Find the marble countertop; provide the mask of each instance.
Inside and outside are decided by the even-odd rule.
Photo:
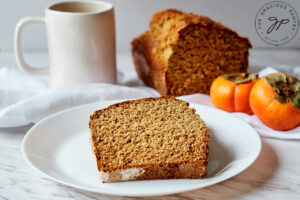
[[[287,199],[291,200],[296,199],[300,199],[300,160],[298,156],[300,153],[300,141],[282,140],[262,138],[262,151],[258,159],[248,169],[236,176],[228,180],[218,184],[204,188],[188,192],[167,196],[140,198],[143,199],[165,199],[169,200],[180,199],[184,200],[201,199],[212,199],[217,200],[222,199]],[[13,128],[0,128],[0,200],[33,200],[54,199],[61,200],[72,199],[76,200],[99,199],[140,199],[136,198],[109,196],[87,192],[71,188],[55,182],[31,169],[24,159],[21,150],[22,139],[28,130],[32,125]],[[281,65],[300,66],[299,50],[270,51],[262,50],[256,50],[251,52],[250,63],[250,70],[255,71],[260,68],[269,65]],[[4,65],[15,65],[12,54],[0,52],[0,67]],[[32,54],[32,58],[41,57],[41,55]],[[295,70],[291,68],[287,70]]]

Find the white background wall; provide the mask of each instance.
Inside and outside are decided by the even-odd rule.
[[[117,33],[117,41],[118,49],[128,51],[130,47],[130,42],[132,39],[146,30],[152,14],[163,9],[170,8],[175,8],[186,11],[203,14],[215,20],[220,21],[224,24],[237,31],[241,35],[248,36],[254,47],[274,47],[263,42],[256,33],[254,26],[254,22],[256,14],[260,7],[271,0],[105,0],[114,4],[115,6]],[[13,35],[15,26],[19,19],[26,16],[43,16],[45,7],[59,1],[57,0],[1,0],[0,3],[0,50],[4,51],[13,49]],[[34,25],[25,29],[23,47],[26,50],[45,50],[47,47],[45,28]],[[295,8],[299,16],[300,14],[300,0],[281,0],[290,4]],[[296,47],[300,47],[300,33],[298,33],[294,39],[283,47],[289,46]],[[281,48],[281,46],[274,48]]]

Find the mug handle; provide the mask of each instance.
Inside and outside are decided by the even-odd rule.
[[[48,67],[44,68],[35,68],[27,64],[24,59],[21,44],[22,44],[21,35],[25,26],[26,25],[35,23],[36,24],[41,24],[45,25],[45,18],[43,17],[24,17],[26,18],[22,18],[18,23],[15,30],[14,41],[14,45],[16,60],[19,67],[21,69],[31,74],[38,75],[48,75],[49,73],[49,69]]]

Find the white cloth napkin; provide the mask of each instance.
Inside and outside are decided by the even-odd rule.
[[[25,125],[31,123],[35,123],[44,118],[54,113],[71,107],[95,102],[105,100],[128,99],[160,96],[157,91],[144,85],[138,78],[134,71],[118,72],[118,85],[108,84],[85,84],[57,89],[48,90],[48,77],[41,77],[31,76],[17,69],[16,68],[0,68],[0,127],[13,127]],[[254,115],[250,116],[242,113],[233,113],[231,114],[247,122],[257,130],[261,136],[285,139],[300,139],[300,127],[286,132],[275,131],[267,127],[263,124]],[[209,96],[202,94],[182,96],[180,98],[191,102],[205,105],[212,106]],[[269,73],[276,72],[271,68],[267,68],[259,73],[264,76]]]

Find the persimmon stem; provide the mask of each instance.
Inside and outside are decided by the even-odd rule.
[[[230,74],[225,74],[221,76],[221,77],[234,83],[235,84],[240,84],[249,82],[258,78],[258,74],[256,73],[232,73]]]
[[[293,77],[287,75],[283,73],[278,73],[274,74],[266,75],[265,79],[268,83],[276,92],[275,96],[274,96],[277,101],[283,104],[288,103],[290,102],[300,110],[300,81],[297,79]]]

